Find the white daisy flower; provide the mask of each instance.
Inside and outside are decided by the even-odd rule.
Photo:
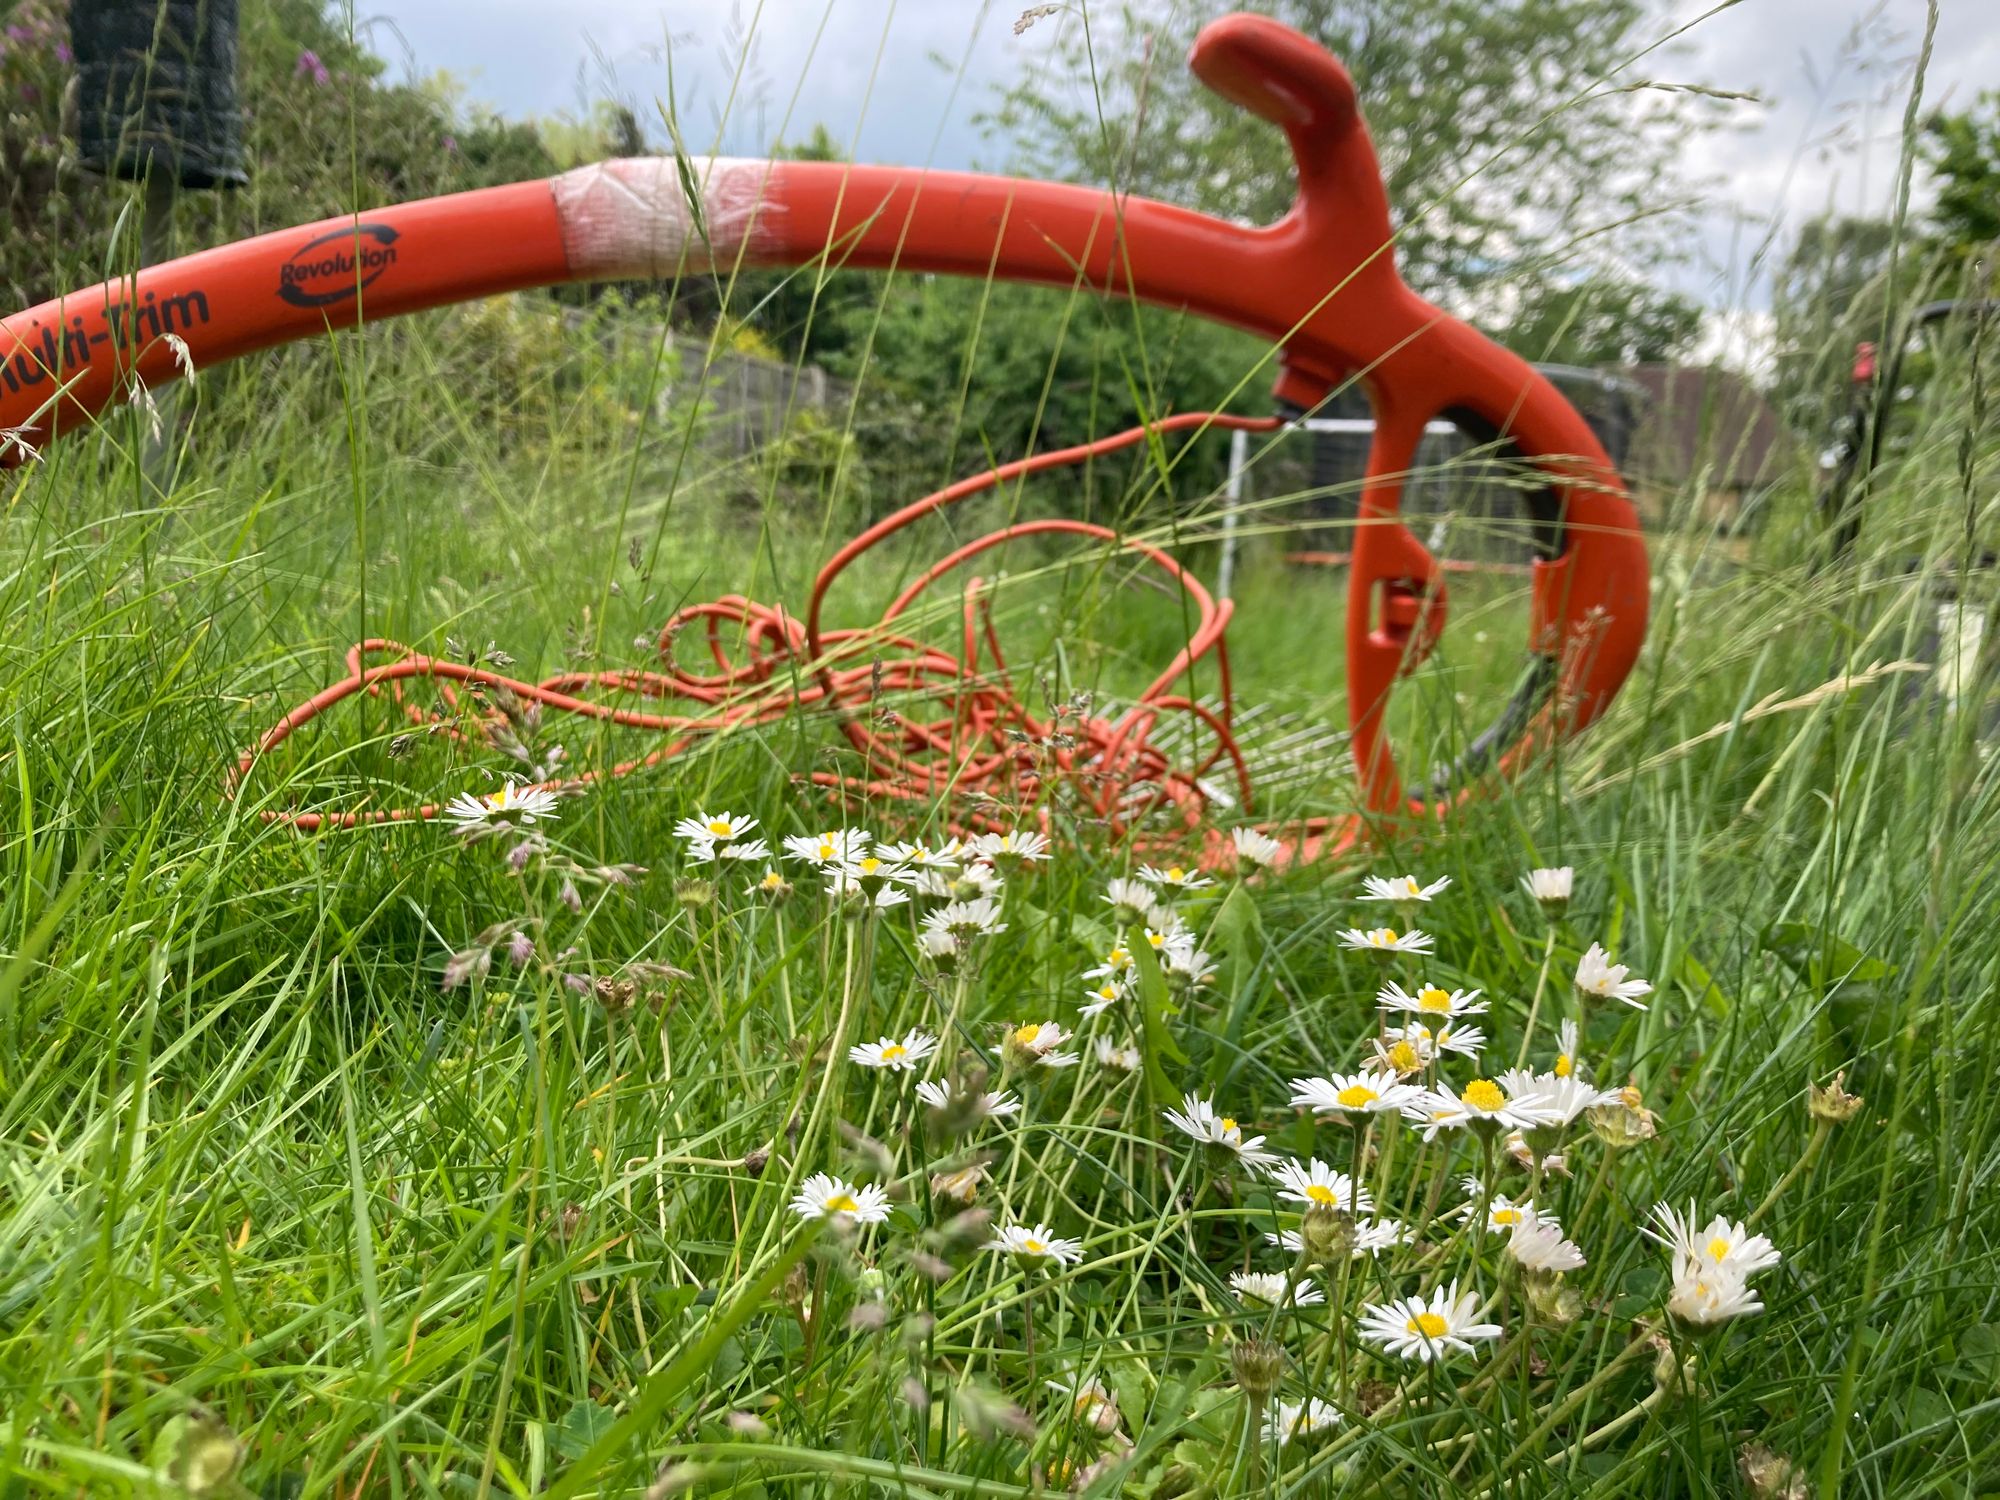
[[[1426,903],[1452,883],[1450,877],[1443,877],[1425,886],[1416,876],[1405,875],[1392,878],[1364,876],[1364,894],[1357,899],[1372,901],[1383,901],[1405,905]]]
[[[1282,1199],[1322,1207],[1334,1208],[1358,1215],[1369,1213],[1375,1205],[1366,1187],[1357,1186],[1348,1174],[1338,1171],[1319,1159],[1314,1158],[1305,1163],[1290,1158],[1278,1162],[1273,1171]]]
[[[1653,1209],[1658,1229],[1641,1227],[1644,1234],[1672,1251],[1675,1277],[1679,1280],[1690,1268],[1724,1271],[1743,1279],[1779,1263],[1782,1257],[1766,1236],[1750,1234],[1745,1224],[1717,1215],[1698,1231],[1695,1226],[1697,1215],[1691,1202],[1684,1217],[1662,1202]]]
[[[1091,1018],[1111,1008],[1124,998],[1126,992],[1122,986],[1108,979],[1084,991],[1088,999],[1080,1008],[1079,1014],[1085,1018]]]
[[[1181,892],[1202,889],[1213,885],[1214,881],[1195,870],[1176,865],[1164,868],[1142,865],[1138,873],[1138,880],[1163,891]]]
[[[1291,1105],[1323,1114],[1365,1115],[1402,1109],[1414,1103],[1424,1093],[1418,1087],[1401,1082],[1394,1073],[1384,1070],[1370,1070],[1352,1074],[1337,1074],[1324,1078],[1299,1078],[1292,1081]]]
[[[1085,972],[1084,979],[1108,979],[1121,980],[1133,971],[1134,961],[1130,952],[1122,943],[1113,946],[1102,964]]]
[[[1524,1069],[1508,1069],[1498,1075],[1497,1082],[1511,1097],[1540,1096],[1547,1126],[1569,1127],[1585,1110],[1604,1104],[1619,1102],[1620,1096],[1617,1090],[1600,1090],[1572,1075],[1566,1076],[1555,1073],[1536,1074]]]
[[[1573,1019],[1565,1019],[1560,1023],[1558,1037],[1558,1050],[1552,1071],[1555,1077],[1564,1078],[1582,1075],[1579,1047],[1580,1037],[1578,1023]]]
[[[1561,1228],[1554,1219],[1541,1217],[1531,1208],[1525,1208],[1521,1220],[1513,1226],[1507,1237],[1506,1246],[1509,1255],[1525,1270],[1535,1272],[1565,1272],[1581,1268],[1587,1261],[1578,1246],[1563,1237]]]
[[[1480,990],[1447,990],[1437,985],[1421,985],[1412,993],[1391,980],[1377,994],[1378,1005],[1384,1012],[1412,1012],[1433,1024],[1487,1011],[1487,1003],[1479,1000]]]
[[[1652,991],[1652,985],[1644,979],[1627,978],[1628,966],[1610,963],[1608,953],[1601,945],[1593,943],[1580,960],[1575,977],[1575,987],[1587,998],[1604,1000],[1615,999],[1640,1010],[1647,1009],[1639,998]]]
[[[1311,1397],[1302,1402],[1278,1401],[1273,1407],[1269,1418],[1272,1441],[1280,1445],[1323,1434],[1339,1426],[1342,1419],[1338,1409],[1320,1398]]]
[[[1502,1331],[1498,1325],[1475,1322],[1480,1299],[1476,1291],[1460,1294],[1455,1279],[1448,1287],[1435,1290],[1428,1301],[1420,1295],[1365,1306],[1360,1322],[1361,1337],[1380,1346],[1387,1353],[1424,1362],[1440,1359],[1452,1351],[1476,1353],[1475,1340],[1498,1338]]]
[[[1262,1149],[1264,1136],[1246,1137],[1234,1117],[1217,1114],[1211,1102],[1190,1093],[1184,1096],[1184,1112],[1170,1109],[1163,1112],[1168,1122],[1196,1141],[1234,1156],[1246,1166],[1259,1166],[1275,1160],[1273,1154]]]
[[[1342,946],[1351,950],[1371,952],[1384,957],[1396,954],[1427,954],[1432,950],[1433,938],[1427,934],[1414,930],[1399,934],[1395,929],[1383,927],[1372,929],[1346,929],[1337,934]]]
[[[962,861],[963,845],[955,838],[947,844],[935,847],[912,841],[900,841],[879,846],[876,852],[883,858],[911,870],[927,870],[948,873],[958,869]]]
[[[1163,975],[1172,983],[1180,987],[1191,987],[1209,983],[1214,977],[1214,961],[1211,955],[1197,946],[1191,934],[1183,938],[1170,939],[1161,950]]]
[[[1379,1255],[1384,1250],[1394,1248],[1409,1242],[1413,1237],[1412,1231],[1399,1221],[1362,1219],[1355,1222],[1352,1229],[1353,1239],[1352,1258],[1357,1259]],[[1305,1250],[1302,1230],[1287,1230],[1265,1233],[1265,1241],[1296,1256]]]
[[[1276,867],[1284,857],[1285,847],[1281,841],[1252,828],[1237,828],[1231,832],[1231,841],[1240,868],[1244,870],[1268,870]]]
[[[849,1057],[854,1062],[867,1067],[897,1071],[912,1071],[921,1063],[935,1054],[939,1044],[937,1039],[919,1030],[911,1030],[899,1041],[886,1037],[876,1042],[859,1044],[849,1049]]]
[[[871,851],[843,861],[837,867],[840,873],[865,886],[873,887],[883,883],[901,882],[907,873],[902,865]]]
[[[1515,1130],[1502,1138],[1502,1149],[1521,1169],[1532,1172],[1538,1169],[1546,1176],[1569,1177],[1564,1154],[1556,1152],[1538,1156],[1535,1150],[1528,1145],[1523,1132]]]
[[[1455,1211],[1458,1218],[1470,1219],[1478,1212],[1479,1199],[1486,1197],[1487,1226],[1490,1231],[1501,1232],[1510,1231],[1527,1222],[1543,1222],[1561,1230],[1555,1215],[1539,1215],[1532,1200],[1515,1201],[1506,1195],[1495,1193],[1488,1198],[1478,1177],[1468,1175],[1462,1182],[1468,1201]]]
[[[1474,1079],[1460,1094],[1444,1079],[1403,1110],[1404,1117],[1423,1126],[1426,1141],[1433,1138],[1440,1129],[1471,1127],[1490,1129],[1533,1129],[1547,1122],[1539,1096],[1510,1097],[1493,1079]]]
[[[975,1102],[976,1113],[985,1117],[1002,1118],[1016,1115],[1022,1109],[1021,1100],[1007,1091],[982,1092]],[[925,1105],[938,1110],[945,1110],[962,1104],[968,1096],[955,1096],[943,1083],[927,1080],[918,1082],[915,1088],[916,1095]]]
[[[948,963],[957,959],[960,951],[958,942],[948,931],[936,930],[926,930],[918,933],[916,940],[918,949],[921,955],[935,962]]]
[[[726,812],[716,814],[702,813],[695,817],[681,819],[674,827],[675,835],[694,843],[726,844],[740,840],[758,825],[757,819]]]
[[[1114,1395],[1094,1376],[1074,1384],[1053,1380],[1044,1381],[1047,1387],[1068,1399],[1072,1415],[1076,1421],[1105,1437],[1119,1429],[1121,1419]]]
[[[771,851],[767,843],[760,838],[717,847],[715,843],[705,840],[692,841],[689,845],[688,856],[692,861],[703,862],[723,860],[740,862],[763,861],[771,858]]]
[[[1137,1046],[1115,1043],[1108,1037],[1098,1037],[1095,1043],[1096,1062],[1101,1066],[1118,1072],[1137,1073],[1143,1065],[1143,1060]]]
[[[1007,930],[1007,924],[1000,920],[1000,906],[990,898],[982,896],[970,900],[949,902],[927,913],[923,919],[924,930],[947,932],[962,944],[982,935],[995,935]]]
[[[1082,1246],[1078,1240],[1055,1237],[1046,1225],[1039,1223],[1031,1227],[1009,1226],[1001,1228],[985,1249],[1013,1256],[1022,1261],[1046,1261],[1061,1265],[1074,1264],[1081,1260]]]
[[[1152,925],[1156,918],[1158,903],[1156,894],[1151,887],[1139,880],[1124,878],[1113,878],[1108,882],[1104,899],[1114,910],[1114,915],[1120,923]]]
[[[1757,1294],[1749,1288],[1741,1273],[1719,1266],[1704,1267],[1690,1262],[1674,1279],[1667,1301],[1667,1311],[1679,1321],[1697,1328],[1711,1327],[1734,1318],[1760,1313],[1764,1308]]]
[[[1565,909],[1572,896],[1574,875],[1572,866],[1531,869],[1523,878],[1523,884],[1533,898],[1551,915],[1558,915]]]
[[[1010,863],[1024,863],[1046,861],[1052,858],[1049,841],[1043,834],[1033,831],[1011,830],[1004,833],[986,833],[974,838],[968,846],[974,857],[988,860],[1004,868]]]
[[[867,831],[856,829],[840,829],[815,834],[789,836],[782,840],[787,857],[817,866],[839,866],[859,857],[867,851],[871,836]]]
[[[881,1187],[874,1185],[856,1187],[828,1173],[816,1173],[805,1180],[790,1205],[794,1212],[806,1219],[831,1219],[838,1225],[876,1223],[888,1219],[890,1208],[888,1196]]]
[[[1003,1040],[1003,1052],[1018,1065],[1056,1068],[1073,1066],[1080,1060],[1077,1055],[1056,1050],[1072,1036],[1059,1023],[1049,1021],[1028,1023],[1009,1027]]]
[[[447,804],[442,815],[453,823],[458,832],[475,837],[506,827],[531,825],[544,818],[555,818],[558,799],[554,792],[508,779],[499,789],[487,794],[461,793]]]
[[[990,865],[972,864],[955,871],[932,868],[912,868],[905,878],[905,883],[912,891],[928,897],[950,901],[964,901],[987,897],[997,897],[1005,884]]]
[[[893,884],[884,883],[871,889],[870,884],[835,870],[827,875],[825,888],[829,896],[839,902],[852,903],[856,908],[872,906],[877,909],[888,909],[908,903],[911,898],[908,892]]]
[[[1445,1054],[1477,1059],[1487,1038],[1482,1029],[1474,1025],[1448,1025],[1435,1032],[1421,1022],[1413,1020],[1400,1027],[1388,1027],[1379,1038],[1369,1038],[1376,1066],[1405,1076],[1428,1066]]]
[[[1239,1272],[1231,1275],[1229,1284],[1240,1298],[1274,1307],[1284,1305],[1303,1307],[1321,1304],[1325,1300],[1324,1293],[1310,1283],[1304,1283],[1290,1287],[1291,1295],[1287,1298],[1288,1277],[1282,1273]]]

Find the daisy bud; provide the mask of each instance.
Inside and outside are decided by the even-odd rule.
[[[1570,866],[1532,869],[1523,879],[1523,884],[1540,906],[1547,920],[1554,923],[1564,915],[1570,902],[1573,888],[1574,872]]]
[[[1696,1355],[1690,1354],[1683,1359],[1677,1355],[1672,1344],[1663,1337],[1654,1334],[1652,1341],[1657,1352],[1652,1373],[1655,1388],[1668,1403],[1691,1394],[1695,1390],[1696,1370]]]
[[[194,1497],[220,1496],[238,1493],[236,1476],[245,1458],[244,1446],[225,1425],[212,1419],[181,1416],[171,1419],[155,1444],[155,1453],[168,1455],[164,1474],[181,1492]]]
[[[1231,1347],[1232,1371],[1237,1385],[1253,1402],[1262,1403],[1275,1393],[1281,1382],[1285,1367],[1285,1352],[1279,1344],[1263,1338],[1237,1340]]]
[[[1810,1491],[1804,1473],[1794,1461],[1761,1445],[1745,1444],[1739,1453],[1739,1469],[1746,1487],[1755,1500],[1810,1500]]]
[[[758,893],[774,906],[783,904],[791,898],[796,888],[778,870],[771,870],[766,873],[757,886]]]
[[[1337,1206],[1315,1202],[1309,1206],[1304,1216],[1302,1227],[1302,1242],[1304,1250],[1314,1263],[1324,1265],[1342,1264],[1351,1256],[1355,1240],[1355,1223],[1353,1214]]]
[[[1808,1106],[1810,1116],[1814,1121],[1828,1125],[1839,1125],[1851,1120],[1865,1104],[1865,1098],[1847,1093],[1844,1088],[1844,1070],[1824,1087],[1809,1084]]]
[[[1644,1107],[1638,1089],[1628,1085],[1617,1102],[1593,1106],[1585,1114],[1593,1134],[1610,1150],[1616,1152],[1631,1149],[1652,1140],[1656,1133],[1655,1116]]]
[[[711,882],[697,878],[684,878],[676,882],[674,889],[675,900],[684,908],[695,909],[711,905],[714,899],[714,888]]]
[[[1582,1311],[1581,1299],[1576,1292],[1565,1285],[1562,1273],[1543,1270],[1528,1270],[1523,1275],[1523,1288],[1528,1302],[1538,1321],[1550,1327],[1563,1327],[1576,1321]]]

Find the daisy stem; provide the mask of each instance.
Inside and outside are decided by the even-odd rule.
[[[1832,1123],[1824,1119],[1815,1121],[1814,1132],[1802,1154],[1771,1189],[1746,1220],[1746,1227],[1754,1226],[1797,1179],[1810,1172],[1832,1131]]]
[[[1577,1224],[1581,1226],[1607,1185],[1613,1158],[1617,1154],[1607,1147],[1601,1151],[1600,1165],[1583,1205],[1578,1211]]]
[[[1523,1033],[1516,1064],[1517,1068],[1526,1068],[1539,1011],[1541,1006],[1551,965],[1555,943],[1555,929],[1552,924],[1547,930],[1542,961]]]
[[[1494,1152],[1494,1135],[1490,1129],[1481,1129],[1481,1166],[1478,1192],[1475,1207],[1473,1248],[1471,1264],[1473,1276],[1477,1278],[1480,1269],[1490,1213],[1491,1186]]]

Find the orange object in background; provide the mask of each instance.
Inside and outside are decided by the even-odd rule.
[[[1435,814],[1471,789],[1463,784],[1410,795],[1382,726],[1391,687],[1430,652],[1448,622],[1443,568],[1399,519],[1400,488],[1430,419],[1454,412],[1488,425],[1544,471],[1560,547],[1533,566],[1530,650],[1546,662],[1541,699],[1484,759],[1503,773],[1600,715],[1629,672],[1644,638],[1649,577],[1635,509],[1591,428],[1543,375],[1409,290],[1396,273],[1386,192],[1348,73],[1325,50],[1268,18],[1234,14],[1203,29],[1189,64],[1211,89],[1285,131],[1298,168],[1299,199],[1277,224],[1251,229],[1162,203],[1073,186],[917,169],[724,159],[699,162],[699,221],[672,158],[611,161],[549,179],[385,208],[190,255],[0,321],[0,464],[83,427],[132,388],[172,380],[182,353],[197,367],[356,323],[527,288],[577,281],[663,279],[710,267],[815,265],[986,276],[1135,297],[1247,329],[1282,348],[1277,398],[1308,411],[1349,380],[1367,390],[1376,422],[1351,554],[1346,639],[1348,714],[1365,813],[1285,829],[1299,858],[1351,845],[1368,815]],[[860,550],[930,511],[998,481],[1144,437],[1144,428],[1058,455],[1040,455],[927,496],[848,545],[821,573],[802,623],[781,611],[725,600],[723,614],[748,624],[761,670],[724,671],[721,685],[668,670],[649,683],[619,672],[512,686],[556,705],[686,734],[789,709],[775,655],[799,654],[818,683],[805,697],[845,707],[847,733],[869,757],[868,791],[924,794],[1019,770],[1005,732],[1034,722],[1004,691],[936,688],[972,678],[982,630],[999,665],[976,582],[967,589],[966,653],[956,658],[911,641],[910,683],[930,683],[944,717],[875,730],[840,652],[844,638],[817,626],[825,590]],[[1094,724],[1065,767],[1118,785],[1123,798],[1138,779],[1199,822],[1195,775],[1172,772],[1147,753],[1147,733],[1162,712],[1195,711],[1171,684],[1200,655],[1221,652],[1229,605],[1207,602],[1190,644],[1120,721]],[[381,642],[352,654],[349,678],[293,712],[259,744],[265,750],[339,698],[413,677],[491,677]],[[578,697],[586,689],[690,698],[712,712],[700,719],[627,713]],[[1165,555],[1139,548],[1186,587],[1198,589]],[[1207,719],[1232,757],[1226,708]],[[1121,544],[1111,532],[1063,522],[1058,528]],[[1203,427],[1223,420],[1192,413],[1172,425]],[[391,816],[376,810],[330,821],[369,821]],[[376,647],[397,660],[370,667]]]

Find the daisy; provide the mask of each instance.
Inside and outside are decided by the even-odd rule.
[[[703,862],[720,859],[739,862],[762,861],[771,858],[771,851],[767,843],[761,838],[719,846],[709,841],[695,841],[690,844],[688,854],[690,859]]]
[[[937,1052],[938,1040],[922,1031],[912,1030],[899,1041],[886,1037],[876,1042],[859,1044],[850,1049],[849,1056],[852,1061],[867,1067],[897,1071],[911,1071]]]
[[[897,842],[879,846],[877,852],[885,859],[912,870],[955,871],[960,865],[963,845],[955,838],[949,844],[935,848],[916,842]]]
[[[883,857],[878,853],[865,853],[841,862],[837,867],[842,874],[866,887],[877,888],[882,884],[901,881],[907,873],[901,864]]]
[[[782,841],[787,857],[816,866],[839,866],[861,856],[868,848],[871,836],[865,831],[857,829],[841,829],[809,835],[788,836]]]
[[[443,815],[454,824],[458,832],[476,838],[504,827],[533,825],[541,819],[555,817],[558,798],[554,792],[540,787],[529,786],[509,779],[497,790],[488,794],[461,793],[447,804]]]
[[[1280,1199],[1302,1203],[1312,1207],[1323,1207],[1341,1210],[1358,1215],[1371,1211],[1374,1205],[1368,1190],[1355,1184],[1348,1174],[1337,1171],[1321,1160],[1314,1158],[1304,1164],[1295,1159],[1281,1160],[1272,1172],[1280,1187]]]
[[[1399,934],[1395,929],[1384,927],[1373,929],[1346,929],[1338,934],[1342,946],[1351,950],[1372,952],[1385,959],[1396,954],[1428,954],[1431,950],[1433,939],[1423,932],[1414,930]]]
[[[1437,985],[1420,985],[1413,994],[1391,980],[1377,994],[1378,1005],[1383,1011],[1413,1013],[1433,1022],[1484,1012],[1488,1009],[1487,1003],[1479,1000],[1480,990],[1447,990]]]
[[[1409,1242],[1413,1235],[1407,1226],[1396,1220],[1356,1220],[1352,1228],[1353,1243],[1351,1258],[1373,1257],[1383,1251]],[[1282,1230],[1265,1234],[1266,1241],[1294,1255],[1305,1252],[1304,1238],[1302,1230]]]
[[[1476,1352],[1474,1340],[1498,1338],[1502,1331],[1498,1325],[1475,1322],[1480,1299],[1476,1291],[1460,1294],[1455,1279],[1448,1287],[1435,1290],[1428,1302],[1420,1295],[1365,1306],[1361,1320],[1361,1337],[1379,1345],[1385,1353],[1426,1362],[1443,1358],[1449,1351]]]
[[[1555,1077],[1564,1078],[1581,1074],[1581,1061],[1578,1054],[1580,1037],[1578,1023],[1573,1019],[1566,1019],[1560,1024],[1558,1036],[1558,1050],[1552,1071]]]
[[[1588,1109],[1620,1101],[1618,1091],[1598,1089],[1575,1076],[1564,1076],[1553,1073],[1537,1074],[1521,1069],[1509,1069],[1498,1075],[1497,1082],[1511,1096],[1540,1095],[1547,1126],[1567,1128]]]
[[[1627,979],[1628,966],[1611,964],[1608,953],[1601,945],[1593,943],[1580,960],[1575,977],[1575,987],[1585,999],[1616,999],[1641,1011],[1647,1008],[1639,999],[1652,990],[1651,984],[1642,978]]]
[[[1298,1403],[1278,1401],[1272,1409],[1270,1420],[1272,1441],[1281,1444],[1324,1433],[1338,1426],[1342,1420],[1338,1409],[1322,1399],[1314,1397]]]
[[[805,1180],[790,1205],[794,1212],[806,1219],[830,1219],[839,1227],[880,1222],[888,1218],[890,1207],[886,1191],[875,1185],[857,1187],[827,1173],[816,1173]]]
[[[1122,923],[1151,925],[1157,906],[1157,898],[1151,887],[1138,880],[1123,878],[1114,878],[1108,882],[1104,900],[1114,908],[1114,916]]]
[[[1003,888],[1003,881],[989,865],[973,864],[956,871],[916,867],[911,868],[904,881],[912,891],[925,896],[948,901],[958,901],[997,896]]]
[[[683,818],[675,825],[674,834],[693,843],[726,844],[740,840],[757,825],[758,819],[738,816],[727,811],[717,814],[702,813],[693,818]]]
[[[916,940],[919,954],[943,967],[955,966],[960,950],[958,942],[948,931],[936,930],[925,930],[918,933]]]
[[[1085,972],[1084,979],[1116,979],[1121,980],[1132,972],[1134,963],[1131,953],[1122,943],[1112,947],[1105,959],[1100,965]]]
[[[1558,1152],[1539,1155],[1527,1142],[1523,1132],[1517,1130],[1508,1133],[1502,1140],[1502,1150],[1524,1170],[1532,1172],[1538,1170],[1548,1176],[1569,1176],[1564,1155]]]
[[[1545,914],[1553,918],[1562,914],[1570,901],[1573,888],[1574,872],[1571,866],[1531,869],[1523,878],[1523,885],[1542,908]]]
[[[1117,1072],[1136,1073],[1143,1066],[1143,1058],[1135,1045],[1114,1043],[1109,1037],[1099,1037],[1095,1044],[1096,1061],[1100,1066]]]
[[[1478,1129],[1532,1129],[1546,1122],[1538,1094],[1511,1098],[1494,1080],[1476,1078],[1459,1094],[1444,1079],[1403,1110],[1405,1118],[1424,1126],[1425,1140],[1431,1140],[1439,1130],[1469,1126]]]
[[[979,835],[968,846],[974,856],[988,860],[1004,868],[1011,864],[1046,861],[1052,858],[1048,839],[1039,832],[1012,830],[1004,833],[990,833]]]
[[[1749,1234],[1747,1226],[1716,1214],[1703,1229],[1695,1230],[1696,1210],[1691,1202],[1684,1218],[1665,1203],[1656,1204],[1653,1214],[1659,1229],[1642,1228],[1643,1234],[1672,1251],[1676,1279],[1686,1274],[1688,1267],[1725,1271],[1743,1279],[1778,1264],[1782,1257],[1766,1236]]]
[[[1086,1019],[1102,1013],[1117,1004],[1125,995],[1125,989],[1113,980],[1107,980],[1086,990],[1087,1001],[1080,1008],[1079,1014]]]
[[[886,909],[908,903],[911,898],[908,892],[886,882],[871,890],[863,881],[845,873],[835,871],[827,876],[826,888],[828,895],[838,901],[851,903],[857,908],[872,906],[877,909]]]
[[[1245,1137],[1237,1121],[1233,1117],[1218,1115],[1211,1102],[1190,1093],[1184,1096],[1184,1112],[1167,1109],[1164,1114],[1169,1123],[1193,1139],[1209,1147],[1232,1156],[1247,1166],[1260,1166],[1275,1160],[1273,1154],[1262,1149],[1264,1136]]]
[[[1667,1310],[1675,1319],[1696,1329],[1713,1327],[1736,1317],[1753,1315],[1763,1311],[1763,1304],[1740,1273],[1720,1267],[1704,1267],[1690,1263],[1675,1279],[1667,1300]]]
[[[1450,877],[1443,877],[1427,885],[1422,884],[1416,876],[1405,875],[1388,879],[1372,876],[1364,877],[1364,893],[1358,900],[1383,901],[1410,906],[1429,902],[1433,897],[1451,884]]]
[[[1240,1298],[1270,1306],[1292,1305],[1300,1307],[1324,1303],[1324,1293],[1311,1284],[1291,1285],[1289,1299],[1287,1295],[1289,1279],[1285,1274],[1261,1272],[1239,1272],[1231,1275],[1229,1284]]]
[[[976,1113],[985,1117],[998,1118],[1016,1115],[1022,1107],[1020,1099],[1005,1091],[979,1093],[974,1103]],[[966,1095],[955,1095],[942,1083],[926,1080],[918,1083],[915,1088],[916,1095],[925,1105],[938,1110],[946,1110],[973,1097]]]
[[[1167,940],[1161,951],[1162,965],[1165,978],[1179,990],[1209,983],[1214,977],[1214,959],[1209,953],[1197,946],[1191,934]]]
[[[1039,1066],[1057,1068],[1075,1065],[1079,1060],[1078,1055],[1055,1050],[1071,1036],[1055,1021],[1009,1026],[1003,1041],[1003,1052],[1019,1066]]]
[[[1285,846],[1281,841],[1252,828],[1236,828],[1230,835],[1240,871],[1265,870],[1275,868],[1283,857]]]
[[[1164,869],[1142,864],[1138,874],[1138,880],[1164,891],[1188,891],[1206,888],[1213,885],[1214,881],[1198,872],[1175,864]]]
[[[1582,1267],[1587,1262],[1578,1246],[1564,1238],[1559,1225],[1551,1218],[1543,1218],[1529,1208],[1508,1235],[1506,1243],[1509,1255],[1526,1271],[1548,1273],[1565,1272]]]
[[[1294,1079],[1291,1084],[1293,1106],[1307,1108],[1318,1114],[1376,1114],[1405,1108],[1421,1097],[1423,1091],[1415,1086],[1403,1083],[1392,1072],[1369,1070],[1350,1075],[1336,1074],[1329,1077]]]
[[[1031,1227],[1004,1226],[984,1248],[1013,1256],[1023,1263],[1049,1261],[1059,1265],[1073,1264],[1081,1260],[1082,1245],[1078,1240],[1055,1237],[1044,1223]]]
[[[962,943],[982,935],[994,935],[1007,930],[1007,924],[999,920],[1000,908],[990,897],[981,896],[970,900],[949,902],[925,915],[923,925],[926,930],[946,932]]]
[[[1529,1221],[1544,1222],[1561,1229],[1554,1215],[1538,1215],[1532,1200],[1515,1201],[1503,1194],[1486,1195],[1484,1187],[1477,1177],[1469,1175],[1462,1180],[1468,1200],[1457,1212],[1458,1217],[1470,1219],[1478,1212],[1478,1203],[1485,1197],[1487,1205],[1487,1226],[1490,1231],[1510,1231]]]
[[[1450,1054],[1476,1059],[1487,1040],[1483,1030],[1475,1025],[1445,1026],[1434,1032],[1421,1022],[1413,1020],[1400,1027],[1388,1027],[1380,1038],[1372,1038],[1371,1043],[1379,1065],[1403,1075],[1428,1066],[1443,1055]],[[1409,1066],[1410,1057],[1416,1058],[1416,1067]]]

